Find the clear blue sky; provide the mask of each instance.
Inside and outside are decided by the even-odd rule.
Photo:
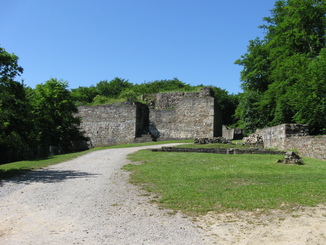
[[[264,24],[263,17],[270,16],[270,10],[274,8],[275,0],[85,0],[0,0],[1,13],[0,18],[0,46],[10,53],[15,53],[19,58],[19,63],[24,69],[24,74],[16,80],[24,79],[25,84],[33,88],[51,78],[56,78],[68,81],[70,88],[95,85],[102,80],[111,80],[118,76],[134,84],[176,77],[187,84],[196,85],[200,84],[217,86],[232,93],[241,92],[240,72],[243,68],[233,63],[246,52],[249,40],[264,36],[263,30],[257,27]]]

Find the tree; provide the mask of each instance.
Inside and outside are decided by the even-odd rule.
[[[6,51],[4,48],[0,47],[0,79],[4,80],[16,78],[14,77],[19,76],[23,73],[23,69],[22,67],[18,65],[18,56],[14,55],[16,54],[11,54],[7,52]]]
[[[235,62],[235,64],[241,65],[245,67],[241,72],[242,88],[245,90],[256,91],[261,93],[266,91],[268,89],[268,85],[272,82],[269,76],[270,60],[268,59],[269,55],[269,51],[266,45],[266,41],[257,38],[254,40],[249,41],[248,52]]]
[[[117,77],[115,78],[109,82],[107,80],[103,81],[101,81],[96,85],[96,89],[97,89],[99,95],[112,98],[118,98],[120,94],[123,90],[131,87],[133,85],[127,81],[129,80],[122,79]]]
[[[87,87],[83,87],[81,86],[79,87],[71,90],[71,95],[72,99],[76,106],[87,105],[91,104],[96,96],[100,94],[94,86]]]
[[[151,82],[147,82],[140,84],[138,84],[134,85],[133,89],[136,93],[141,94],[153,94],[161,92],[176,91],[186,91],[190,90],[194,88],[188,84],[186,84],[178,79],[174,78],[170,80],[156,80]]]
[[[133,89],[128,88],[124,90],[120,93],[120,94],[119,98],[123,98],[129,100],[136,101],[138,100],[140,95],[133,90]]]
[[[245,94],[258,93],[258,100],[251,104],[248,96],[242,96],[242,100],[248,100],[239,104],[250,104],[251,109],[254,110],[251,114],[262,116],[263,126],[272,126],[282,123],[310,121],[310,125],[316,125],[317,118],[310,120],[302,118],[303,114],[299,117],[298,111],[303,110],[295,105],[294,100],[304,99],[295,95],[302,93],[302,87],[306,87],[303,83],[303,77],[308,81],[310,92],[313,93],[311,89],[317,87],[310,84],[318,82],[314,78],[315,74],[310,67],[314,65],[315,61],[325,46],[326,9],[325,0],[290,0],[286,1],[276,1],[275,7],[271,12],[273,16],[264,18],[267,24],[260,27],[265,29],[266,34],[263,40],[256,39],[250,42],[247,53],[234,63],[245,66],[241,74],[242,86]],[[241,107],[236,111],[241,123],[248,128],[254,129],[258,124],[248,125],[248,122],[255,123],[247,118],[249,114],[240,111],[248,109]],[[314,126],[314,132],[321,130]],[[319,78],[325,82],[325,78]]]
[[[57,79],[51,79],[42,84],[36,85],[35,94],[33,101],[34,107],[34,112],[39,132],[39,142],[44,145],[59,147],[63,152],[68,152],[73,150],[74,142],[84,139],[78,129],[80,122],[79,118],[74,117],[73,113],[77,113],[77,108],[74,104],[70,93],[68,89],[68,83]]]
[[[27,157],[30,153],[27,145],[33,141],[34,131],[32,120],[29,113],[30,110],[30,106],[25,93],[24,84],[14,80],[16,76],[20,76],[24,69],[18,65],[18,56],[6,52],[5,49],[0,47],[0,163],[11,161]]]
[[[326,48],[321,50],[320,55],[316,59],[312,60],[305,72],[301,74],[300,78],[294,87],[289,96],[289,104],[294,108],[295,112],[293,117],[296,122],[301,123],[310,124],[310,132],[317,134],[326,134],[326,128],[325,124],[326,116],[326,54]]]
[[[223,121],[223,125],[231,125],[235,124],[236,120],[235,116],[234,118],[235,111],[238,105],[238,96],[233,94],[230,95],[226,90],[216,87],[212,87],[214,94],[215,99],[221,110]]]

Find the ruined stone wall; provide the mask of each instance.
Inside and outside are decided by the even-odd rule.
[[[227,149],[223,148],[190,148],[170,147],[163,147],[161,148],[151,149],[152,151],[161,152],[177,152],[198,153],[203,153],[224,154],[236,155],[241,154],[266,154],[279,155],[283,155],[286,153],[285,152],[259,148],[242,149],[232,148]]]
[[[218,107],[213,96],[213,94],[210,88],[205,88],[197,93],[193,92],[189,93],[178,92],[166,93],[162,93],[154,95],[150,95],[143,97],[148,103],[150,108],[149,119],[151,124],[150,128],[155,130],[155,131],[159,136],[159,140],[175,139],[179,139],[210,138],[221,135],[222,131],[221,118]]]
[[[284,146],[282,147],[288,150],[295,149],[303,156],[319,159],[326,160],[326,136],[295,136],[293,137],[285,138],[283,142]]]
[[[79,112],[77,116],[82,118],[81,130],[86,132],[85,136],[89,137],[93,146],[105,146],[123,143],[129,143],[133,142],[137,134],[141,134],[144,124],[146,127],[146,121],[143,120],[141,113],[144,113],[140,105],[133,103],[129,103],[120,103],[96,106],[82,106],[78,107]]]
[[[103,146],[123,143],[142,142],[142,138],[151,141],[151,137],[159,140],[178,139],[211,138],[222,135],[221,115],[210,88],[205,88],[197,93],[186,93],[180,92],[164,93],[142,96],[148,105],[133,102],[96,106],[82,106],[78,108],[79,112],[77,116],[82,118],[81,130],[86,131],[86,136],[90,138],[93,146]]]
[[[160,110],[169,109],[175,109],[181,101],[185,98],[194,98],[213,97],[214,95],[212,90],[208,87],[204,87],[198,92],[174,92],[162,93],[152,94],[142,95],[141,99],[146,102],[149,107],[149,108],[154,109]]]
[[[282,124],[277,126],[261,129],[256,130],[256,134],[258,134],[263,137],[264,147],[269,148],[273,148],[284,147],[282,142],[284,142],[284,139],[288,137],[299,136],[304,136],[309,134],[308,131],[308,125],[302,124]]]
[[[278,126],[262,129],[257,130],[256,133],[262,136],[265,148],[276,148],[285,151],[297,149],[299,154],[303,156],[319,159],[326,160],[326,136],[308,136],[308,125],[302,124],[283,124]]]
[[[237,128],[233,128],[229,129],[224,125],[222,127],[222,137],[229,140],[239,140],[243,139],[244,133],[242,129]]]
[[[192,139],[200,137],[212,137],[216,136],[216,131],[214,122],[215,116],[215,102],[213,97],[205,97],[197,98],[185,97],[172,109],[150,109],[149,119],[152,124],[159,133],[159,140],[168,139]]]

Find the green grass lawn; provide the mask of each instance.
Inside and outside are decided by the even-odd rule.
[[[151,145],[163,144],[172,143],[184,143],[193,142],[188,140],[189,141],[163,141],[142,143],[132,144],[117,145],[104,147],[98,147],[85,151],[73,153],[58,155],[53,156],[42,159],[39,159],[23,161],[14,162],[0,165],[0,180],[12,177],[32,170],[38,169],[69,160],[73,159],[79,156],[83,155],[92,151],[102,150],[112,148],[116,148],[135,147]]]
[[[289,209],[301,205],[314,206],[321,203],[326,203],[326,161],[304,158],[305,165],[287,165],[275,162],[284,156],[274,155],[227,155],[196,153],[178,153],[152,152],[145,149],[129,156],[131,160],[144,163],[140,165],[129,164],[123,168],[132,172],[131,177],[132,183],[140,184],[149,191],[156,193],[161,197],[158,202],[165,207],[190,213],[204,213],[211,211],[255,210],[260,209],[265,210],[278,208]]]

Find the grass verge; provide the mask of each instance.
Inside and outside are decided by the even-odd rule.
[[[151,145],[163,144],[172,143],[186,143],[191,141],[160,141],[156,142],[152,142],[132,144],[117,145],[104,147],[96,147],[86,151],[79,152],[59,155],[57,155],[41,159],[14,162],[0,165],[0,180],[13,177],[24,173],[33,170],[38,169],[70,160],[88,153],[94,151],[102,150],[112,148],[116,148],[135,147]]]
[[[288,209],[301,205],[313,206],[326,202],[326,161],[304,158],[305,165],[301,166],[276,163],[280,156],[270,155],[225,155],[194,153],[176,153],[154,152],[143,150],[128,156],[131,160],[144,163],[139,165],[132,164],[126,165],[123,169],[131,171],[131,183],[142,185],[146,190],[160,194],[159,203],[164,207],[188,213],[198,213],[202,214],[211,211],[219,212],[241,210],[265,210],[277,208]]]

